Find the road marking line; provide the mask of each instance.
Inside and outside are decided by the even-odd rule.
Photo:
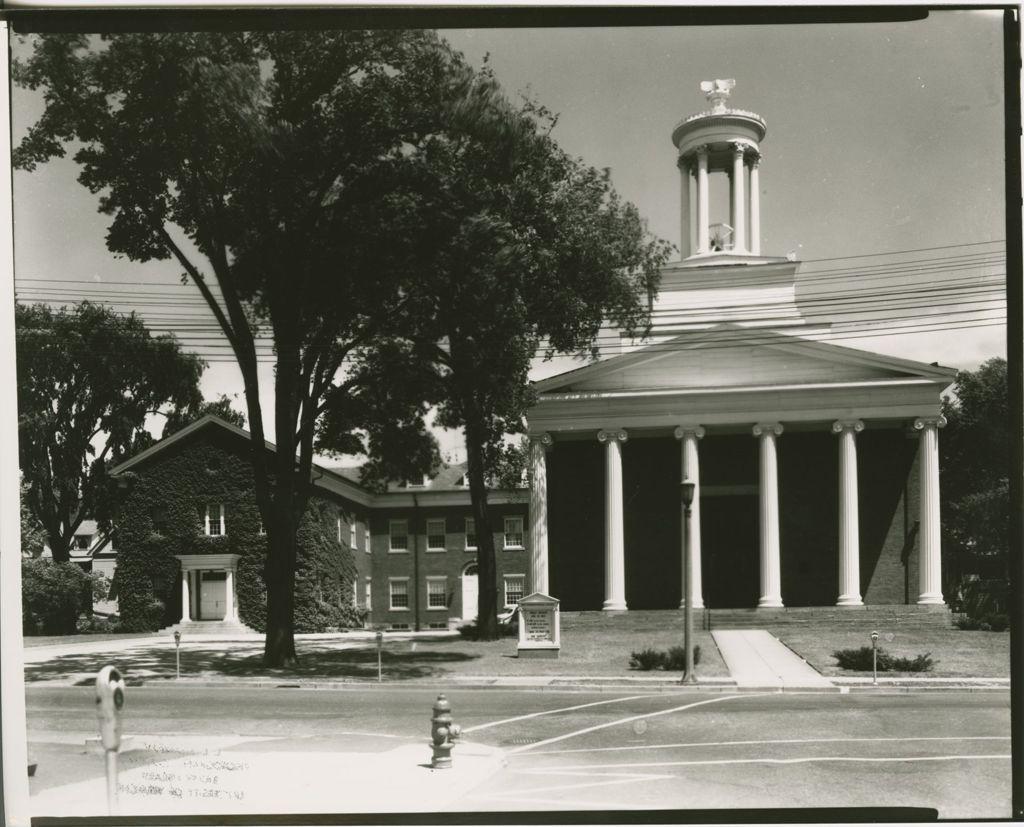
[[[1009,741],[1011,736],[919,736],[902,738],[888,737],[856,738],[822,738],[800,739],[751,740],[641,745],[610,747],[581,748],[535,752],[532,755],[549,755],[579,753],[687,748],[733,746],[752,746],[788,744],[842,743],[905,741],[973,741],[986,740]]]
[[[673,780],[677,776],[661,774],[641,774],[629,774],[624,777],[608,776],[608,780],[597,781],[584,783],[551,785],[529,788],[519,788],[494,795],[493,798],[511,798],[518,799],[522,796],[538,792],[545,793],[556,791],[579,789],[624,784],[634,782],[658,780]],[[590,777],[601,777],[600,773]]]
[[[824,762],[909,763],[932,761],[979,760],[992,759],[1008,759],[1012,756],[1008,755],[957,755],[935,756],[881,757],[855,757],[849,756],[789,758],[785,759],[760,757],[756,758],[658,762],[628,763],[596,765],[572,765],[564,767],[554,767],[521,771],[525,773],[538,773],[543,772],[554,774],[567,770],[596,770],[626,768],[646,768],[680,766],[700,766],[746,764],[794,764]]]
[[[772,693],[758,693],[754,694],[732,695],[721,696],[657,712],[636,715],[579,730],[509,750],[508,755],[513,755],[542,746],[603,729],[628,723],[635,721],[683,711],[700,706],[735,699],[761,697]]]
[[[541,716],[554,714],[614,703],[643,698],[657,698],[657,695],[645,694],[603,700],[584,704],[527,714],[477,725],[463,729],[463,733],[469,733],[496,726]]]

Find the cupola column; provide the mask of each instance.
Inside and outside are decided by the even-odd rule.
[[[531,591],[547,594],[549,589],[548,560],[547,478],[546,469],[546,454],[554,442],[549,433],[543,433],[530,436],[530,451],[532,478],[530,494],[530,560],[531,570],[530,587]]]
[[[749,196],[750,206],[749,250],[752,255],[760,255],[760,216],[759,193],[759,169],[760,157],[755,154],[750,161],[750,192]]]
[[[745,192],[745,170],[744,159],[745,145],[739,142],[731,144],[733,165],[731,179],[731,194],[733,237],[733,252],[742,253],[746,251],[745,226],[746,201]]]
[[[678,164],[680,175],[681,190],[680,209],[681,220],[680,231],[680,250],[681,258],[685,259],[691,255],[691,235],[690,186],[690,173],[689,164],[686,159],[680,158]]]
[[[696,149],[697,162],[697,254],[706,254],[709,250],[709,192],[708,169],[708,148],[705,144]]]

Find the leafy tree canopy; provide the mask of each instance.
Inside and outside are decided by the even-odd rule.
[[[185,408],[174,409],[168,413],[160,438],[166,438],[192,423],[208,415],[213,415],[240,428],[245,428],[245,416],[234,408],[232,398],[222,393],[215,401],[203,401]]]
[[[173,336],[152,336],[136,315],[121,316],[103,307],[84,302],[76,307],[54,310],[44,305],[20,305],[16,308],[18,397],[19,401],[19,452],[29,510],[44,528],[55,561],[67,561],[74,536],[82,520],[102,510],[106,489],[105,470],[107,461],[117,462],[133,452],[138,443],[152,440],[144,426],[150,414],[199,403],[198,381],[204,366],[197,357],[183,353]]]
[[[943,399],[943,413],[947,419],[947,426],[940,437],[942,510],[946,547],[953,553],[987,556],[1005,556],[1008,550],[1009,490],[1009,460],[1006,446],[1010,443],[1007,371],[1006,359],[991,358],[974,371],[958,372],[952,395]]]
[[[314,440],[326,451],[374,450],[375,455],[396,444],[392,464],[431,460],[431,450],[409,451],[407,441],[422,433],[415,414],[425,401],[410,393],[410,409],[381,427],[370,384],[382,382],[370,369],[351,373],[353,364],[372,368],[379,360],[363,355],[409,313],[414,282],[437,241],[418,213],[437,177],[425,175],[424,158],[453,133],[500,142],[510,140],[518,123],[496,108],[464,62],[431,31],[209,32],[96,36],[53,34],[37,37],[32,55],[12,68],[16,83],[42,92],[46,109],[13,154],[16,166],[29,170],[73,145],[82,183],[98,196],[100,211],[110,216],[107,248],[136,261],[173,259],[198,288],[232,348],[244,381],[257,495],[269,537],[266,664],[278,667],[293,662],[294,533],[308,496]],[[269,335],[274,345],[275,464],[268,466],[255,341]],[[328,404],[336,411],[329,428],[321,417]],[[401,401],[393,391],[391,410]]]

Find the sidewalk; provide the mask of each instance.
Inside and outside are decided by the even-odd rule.
[[[160,735],[126,740],[118,761],[118,811],[123,815],[250,814],[281,812],[308,813],[441,812],[451,810],[457,800],[502,767],[501,750],[470,742],[458,744],[451,769],[431,769],[428,739],[393,746],[394,740],[338,738],[316,742],[300,738],[221,737]],[[32,817],[102,816],[109,815],[105,778],[100,776],[44,789],[32,796]],[[94,772],[102,772],[102,758],[93,755]]]

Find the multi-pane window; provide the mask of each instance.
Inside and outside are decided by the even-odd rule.
[[[75,535],[74,541],[76,548],[80,550],[88,550],[91,543],[91,535],[85,534]]]
[[[367,519],[363,525],[363,550],[367,553],[371,553],[371,537],[369,520]]]
[[[338,544],[342,543],[342,517],[339,515],[336,519],[336,534]]]
[[[504,549],[517,548],[523,548],[524,533],[523,524],[523,518],[521,517],[505,517],[504,522]]]
[[[207,504],[204,515],[204,533],[208,536],[220,536],[225,534],[224,513],[224,506],[221,504]]]
[[[266,535],[266,528],[261,515],[257,515],[257,535]]]
[[[477,550],[477,541],[474,518],[466,518],[465,523],[465,546],[466,550]]]
[[[390,599],[390,609],[395,610],[403,610],[409,608],[409,587],[408,578],[394,578],[389,579]]]
[[[512,606],[517,604],[524,597],[525,581],[525,575],[504,575],[504,592],[505,596],[504,603],[507,606]]]
[[[391,520],[389,523],[389,550],[393,552],[406,552],[409,548],[408,525],[407,520]]]
[[[428,519],[426,522],[427,546],[427,551],[444,551],[446,547],[446,525],[444,519]]]
[[[151,511],[152,527],[154,532],[158,534],[166,534],[168,526],[167,517],[167,509],[163,506],[157,506]]]
[[[372,577],[366,577],[365,584],[365,605],[368,611],[372,609]]]
[[[447,609],[447,577],[427,577],[427,609]]]

